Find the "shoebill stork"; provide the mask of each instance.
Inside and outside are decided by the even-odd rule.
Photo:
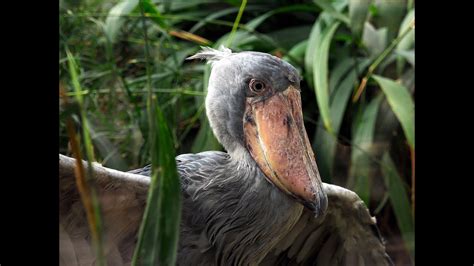
[[[213,132],[227,152],[209,151],[196,154],[183,154],[175,157],[181,181],[183,204],[177,260],[178,265],[390,265],[391,261],[386,252],[375,221],[364,204],[354,192],[338,186],[323,183],[304,127],[300,94],[300,77],[296,69],[287,62],[268,54],[256,52],[245,52],[233,53],[224,47],[219,50],[205,48],[189,59],[204,59],[212,64],[207,96],[205,101],[207,114]],[[149,167],[123,173],[98,166],[97,179],[108,244],[106,251],[107,260],[112,265],[129,264],[131,259],[146,199]],[[60,156],[61,191],[60,222],[61,264],[81,265],[94,261],[85,214],[74,184],[71,158]]]

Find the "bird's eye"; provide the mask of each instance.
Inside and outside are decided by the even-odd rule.
[[[249,86],[252,92],[256,93],[260,93],[265,90],[265,84],[261,81],[253,79],[250,82]]]

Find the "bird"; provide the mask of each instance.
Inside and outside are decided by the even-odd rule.
[[[342,187],[322,182],[303,120],[300,83],[302,78],[294,66],[280,58],[266,53],[251,51],[233,52],[224,46],[217,49],[204,47],[188,60],[206,60],[211,66],[205,105],[207,118],[215,136],[225,151],[210,151],[177,155],[176,162],[181,185],[182,205],[176,265],[393,265],[385,249],[385,242],[378,229],[376,220],[356,193]],[[110,265],[130,265],[137,238],[137,233],[146,203],[151,167],[147,166],[124,173],[96,165],[99,170],[96,178],[106,234],[106,258]],[[81,265],[93,263],[95,259],[83,207],[74,180],[73,159],[60,154],[60,265]]]

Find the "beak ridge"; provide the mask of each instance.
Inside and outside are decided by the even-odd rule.
[[[268,180],[276,186],[283,192],[293,197],[318,215],[322,214],[327,209],[327,197],[322,188],[322,184],[313,152],[304,127],[300,93],[291,85],[286,91],[276,93],[269,98],[262,101],[258,101],[252,98],[247,98],[244,120],[244,134],[247,147],[250,153]]]

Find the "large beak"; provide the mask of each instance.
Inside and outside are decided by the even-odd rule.
[[[322,183],[309,140],[304,127],[300,93],[293,86],[289,86],[285,91],[279,92],[264,100],[256,100],[256,98],[247,98],[244,119],[244,132],[246,144],[250,153],[268,180],[284,192],[293,197],[318,215],[323,213],[327,207],[327,197],[322,188]]]

